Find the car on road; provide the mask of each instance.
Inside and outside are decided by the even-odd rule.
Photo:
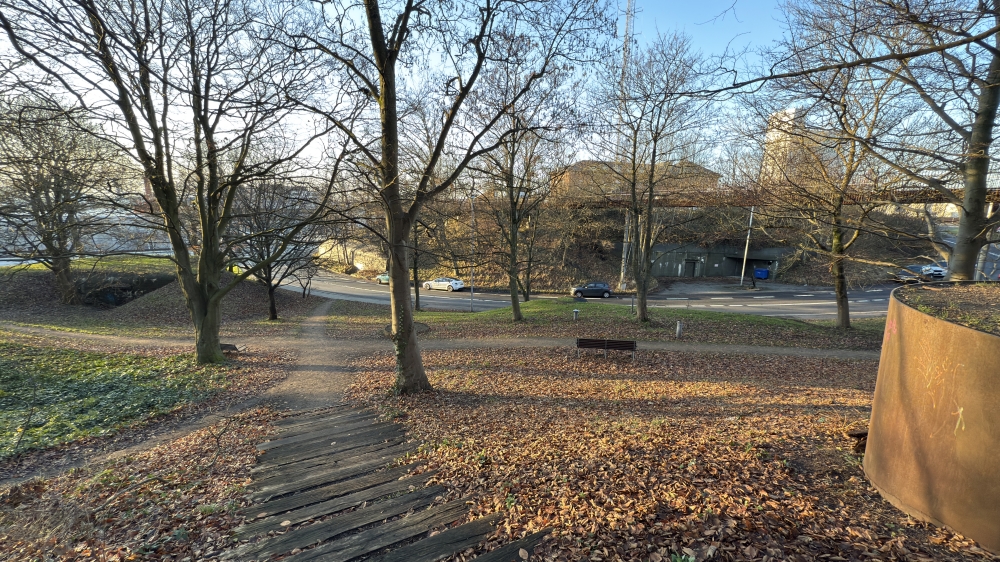
[[[610,286],[606,283],[600,282],[590,282],[583,285],[572,287],[570,291],[570,294],[575,297],[596,297],[607,298],[611,296]]]
[[[436,289],[450,291],[458,291],[464,289],[464,282],[458,279],[446,277],[442,277],[423,283],[423,288],[427,290]]]
[[[386,272],[375,277],[375,281],[380,285],[389,283],[389,274]]]
[[[925,265],[919,264],[908,265],[899,271],[889,274],[892,281],[904,284],[909,284],[922,282],[937,281],[943,280],[947,274],[947,269],[936,264]]]
[[[921,273],[925,276],[935,280],[940,280],[944,279],[948,272],[947,269],[936,264],[932,264],[921,267]]]

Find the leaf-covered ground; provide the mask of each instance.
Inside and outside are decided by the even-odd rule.
[[[548,560],[719,560],[958,560],[990,557],[963,537],[910,520],[881,499],[865,478],[845,432],[867,425],[877,362],[787,357],[749,360],[741,356],[644,352],[634,364],[625,357],[577,357],[571,349],[519,351],[516,357],[499,350],[424,352],[424,360],[436,392],[401,398],[391,397],[392,357],[381,354],[357,359],[358,378],[348,394],[353,401],[381,406],[387,415],[400,419],[427,444],[417,455],[456,498],[472,493],[478,500],[472,517],[501,511],[506,518],[490,547],[541,529],[553,530],[536,552]],[[471,551],[455,558],[469,560]]]
[[[232,544],[231,531],[240,522],[233,512],[241,503],[249,470],[256,460],[256,444],[264,439],[276,414],[266,409],[254,409],[153,449],[111,462],[88,466],[49,480],[31,480],[0,492],[0,561],[68,560],[83,561],[179,560],[198,561],[212,559]]]
[[[876,350],[880,348],[885,318],[855,320],[854,329],[844,332],[829,325],[772,317],[678,309],[650,309],[652,320],[647,326],[639,325],[631,314],[628,307],[594,302],[579,302],[569,298],[530,301],[521,305],[526,320],[514,323],[508,309],[474,313],[417,311],[415,319],[431,328],[422,338],[444,339],[461,338],[582,337],[667,341],[676,339],[676,321],[684,322],[684,341],[743,345]],[[348,301],[334,301],[329,318],[329,333],[333,338],[358,340],[385,338],[385,328],[390,322],[389,306]],[[573,309],[580,310],[578,321],[573,320]]]

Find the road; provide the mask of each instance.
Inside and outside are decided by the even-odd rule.
[[[649,303],[652,308],[682,308],[731,312],[773,316],[820,319],[834,317],[836,309],[832,290],[824,289],[816,290],[792,286],[758,283],[759,290],[742,290],[730,284],[676,284],[671,290],[651,297]],[[332,298],[382,304],[389,304],[388,287],[369,281],[333,274],[324,273],[313,278],[313,293]],[[509,307],[509,295],[476,292],[473,298],[469,290],[457,292],[431,291],[421,289],[420,297],[422,307],[443,310],[468,310],[481,311]],[[884,315],[888,307],[889,293],[895,286],[886,286],[848,293],[852,318]],[[590,301],[629,306],[633,300],[628,296],[605,299],[586,299]],[[556,298],[562,295],[539,295],[533,298]],[[288,287],[292,290],[301,290],[296,287]]]

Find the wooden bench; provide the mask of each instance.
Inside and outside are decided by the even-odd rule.
[[[637,342],[630,340],[590,339],[592,338],[576,338],[577,355],[579,358],[579,349],[597,349],[604,350],[605,357],[607,357],[607,351],[610,350],[630,351],[634,361],[637,348]]]

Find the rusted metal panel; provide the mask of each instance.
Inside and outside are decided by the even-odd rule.
[[[929,316],[898,301],[894,294],[889,306],[864,463],[866,475],[884,497],[909,515],[951,528],[991,550],[1000,551],[1000,338]]]

